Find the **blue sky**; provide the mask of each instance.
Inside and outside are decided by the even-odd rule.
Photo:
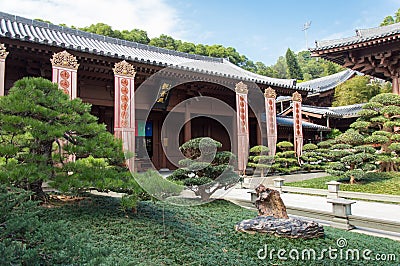
[[[126,29],[139,28],[147,31],[150,37],[158,36],[162,33],[166,33],[177,39],[196,43],[213,44],[220,44],[233,47],[253,61],[260,61],[268,65],[274,64],[279,56],[284,54],[287,48],[297,51],[304,50],[306,46],[305,36],[302,30],[304,23],[311,20],[311,26],[307,31],[309,47],[313,47],[315,40],[331,39],[352,36],[356,28],[368,28],[378,26],[385,16],[394,14],[400,6],[400,0],[335,0],[329,1],[263,0],[247,0],[122,0],[87,0],[83,1],[75,0],[2,0],[1,11],[30,18],[40,18],[49,20],[55,23],[66,23],[67,25],[84,26],[99,22],[107,23],[115,29]]]

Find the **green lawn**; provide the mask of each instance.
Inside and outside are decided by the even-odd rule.
[[[127,214],[119,209],[119,200],[114,198],[92,196],[90,201],[65,205],[55,208],[41,208],[35,215],[40,223],[36,225],[36,229],[25,232],[28,238],[14,246],[0,237],[0,265],[107,265],[238,265],[379,265],[372,261],[348,261],[339,258],[335,260],[325,259],[321,261],[307,261],[279,260],[276,252],[273,260],[261,260],[257,258],[257,251],[267,245],[269,250],[274,249],[296,249],[301,251],[306,248],[312,248],[319,252],[323,249],[337,248],[336,240],[344,237],[348,243],[347,248],[363,250],[370,249],[374,253],[396,254],[397,259],[385,265],[397,265],[400,261],[400,242],[325,227],[326,235],[323,239],[303,240],[291,240],[259,234],[251,235],[234,231],[234,225],[241,220],[254,217],[257,213],[224,201],[216,201],[205,205],[193,207],[179,207],[160,203],[140,202],[137,214]],[[165,232],[163,224],[163,208],[165,208]],[[32,228],[32,223],[23,226]]]
[[[400,173],[374,173],[361,180],[357,181],[357,183],[352,185],[348,184],[348,180],[332,176],[329,176],[302,181],[296,182],[291,182],[285,183],[286,186],[290,186],[323,189],[327,189],[326,183],[332,180],[336,180],[343,183],[340,186],[340,190],[347,191],[364,192],[366,193],[383,194],[400,195]]]

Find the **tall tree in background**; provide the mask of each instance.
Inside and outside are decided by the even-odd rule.
[[[334,100],[331,106],[340,106],[349,105],[368,102],[371,98],[381,93],[390,92],[391,88],[390,83],[387,82],[382,84],[382,83],[375,81],[371,81],[369,76],[355,76],[354,78],[350,79],[343,83],[337,86],[335,90]]]
[[[129,31],[127,30],[125,30],[121,31],[121,38],[126,40],[140,43],[144,44],[148,44],[150,41],[146,31],[138,29],[134,29]]]
[[[384,26],[388,25],[396,23],[395,22],[395,21],[393,17],[394,16],[386,16],[382,22],[381,22],[380,26]]]
[[[158,37],[152,38],[149,43],[149,45],[151,45],[155,46],[172,50],[177,50],[179,44],[175,39],[170,36],[163,34],[162,34]]]
[[[381,22],[380,26],[384,26],[392,24],[399,22],[400,22],[400,8],[395,12],[395,16],[394,17],[390,15],[385,17],[383,21]]]
[[[297,59],[295,55],[291,50],[292,49],[288,48],[285,56],[287,65],[289,78],[298,79],[296,80],[301,80],[303,79],[303,75],[300,67],[298,63]]]
[[[116,38],[121,37],[119,33],[114,32],[114,31],[111,26],[104,23],[98,23],[96,24],[91,24],[90,26],[86,27],[80,28],[80,30],[106,36],[112,37]]]
[[[282,79],[288,78],[288,74],[286,58],[284,56],[280,56],[277,61],[276,63],[273,67],[275,71],[276,75],[275,77],[278,78],[284,78]]]

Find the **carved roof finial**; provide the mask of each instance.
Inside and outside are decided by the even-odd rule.
[[[78,69],[79,65],[77,61],[76,57],[64,50],[64,51],[57,53],[53,54],[53,56],[50,60],[53,66],[55,66],[73,69]]]
[[[267,87],[269,88],[265,89],[264,96],[267,98],[276,98],[277,94],[276,95],[275,89],[274,91],[271,87]]]
[[[0,59],[5,59],[9,53],[9,51],[8,53],[4,44],[0,43]]]
[[[247,94],[248,92],[247,85],[245,84],[241,81],[240,82],[236,84],[235,89],[236,93],[238,93]]]
[[[119,75],[127,76],[130,77],[134,77],[136,73],[135,69],[134,68],[131,64],[124,60],[123,61],[116,63],[115,64],[114,69],[113,67],[114,74]]]
[[[301,94],[296,91],[296,92],[293,93],[292,98],[293,101],[302,102],[302,98]]]

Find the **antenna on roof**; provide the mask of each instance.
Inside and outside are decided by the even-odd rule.
[[[306,48],[307,50],[308,48],[308,44],[307,31],[310,27],[311,25],[311,21],[307,21],[309,22],[306,22],[303,26],[302,32],[303,30],[305,34]]]

